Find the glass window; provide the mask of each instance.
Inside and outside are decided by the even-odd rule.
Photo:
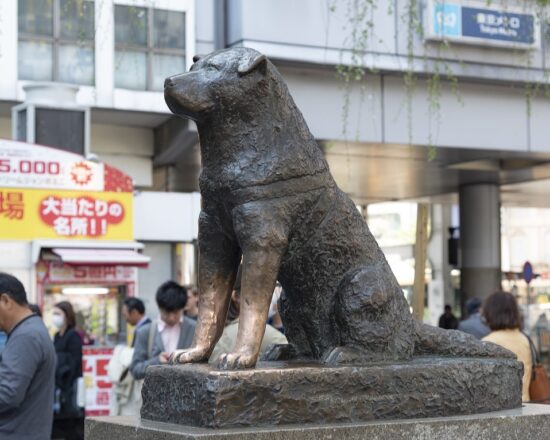
[[[116,44],[142,46],[147,46],[147,32],[148,28],[147,23],[147,9],[130,6],[115,5],[115,40]]]
[[[40,35],[53,35],[53,0],[19,0],[18,5],[18,18],[19,32]]]
[[[22,141],[26,141],[27,139],[27,110],[26,109],[18,111],[17,120],[17,140]]]
[[[116,87],[135,89],[147,89],[147,55],[145,52],[125,51],[116,51],[115,56],[115,83]]]
[[[86,47],[75,45],[60,45],[59,50],[59,80],[63,82],[67,82],[88,85],[94,85],[94,50],[90,47]]]
[[[168,76],[183,72],[185,68],[185,12],[140,8],[129,6],[115,5],[115,87],[148,90],[163,90],[164,80]]]
[[[153,81],[152,88],[155,90],[162,90],[164,87],[164,82],[167,77],[184,72],[185,68],[185,58],[181,56],[165,55],[155,54],[153,58]]]
[[[52,44],[38,41],[20,41],[18,45],[18,64],[19,78],[27,80],[46,81],[51,81],[53,78],[53,61],[52,52],[53,54]]]
[[[185,13],[181,12],[161,10],[154,10],[154,46],[158,48],[185,49]]]
[[[60,0],[60,37],[80,41],[94,39],[94,3],[89,1],[67,0]]]
[[[94,19],[94,2],[90,0],[19,0],[19,51],[18,56],[19,78],[29,80],[61,81],[87,85],[92,85],[94,81]]]

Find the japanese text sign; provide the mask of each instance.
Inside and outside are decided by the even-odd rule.
[[[133,240],[133,235],[132,207],[133,197],[131,193],[57,191],[44,190],[0,188],[0,239],[18,239],[27,240],[37,238],[93,239],[116,240]]]
[[[112,384],[109,380],[107,370],[107,366],[112,356],[113,349],[109,348],[85,348],[83,351],[83,373],[85,388],[85,408],[87,416],[98,416],[109,415],[112,396]]]
[[[117,169],[106,164],[89,161],[81,156],[61,150],[44,146],[4,139],[0,139],[0,187],[11,188],[33,188],[90,191],[133,192],[133,183],[131,178]]]
[[[471,44],[531,49],[540,47],[540,25],[535,18],[535,14],[526,9],[511,8],[507,6],[496,7],[479,7],[479,3],[473,3],[466,1],[458,2],[454,1],[432,0],[428,4],[427,27],[425,34],[427,39],[438,40],[447,40]]]

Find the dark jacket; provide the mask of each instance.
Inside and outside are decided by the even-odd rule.
[[[0,356],[0,439],[35,440],[47,440],[51,438],[53,407],[55,356],[55,351],[49,335],[43,321],[37,315],[32,315],[19,323],[10,333],[4,350]]]
[[[137,331],[142,327],[146,325],[151,323],[151,322],[150,318],[146,317],[145,318],[140,324],[139,322],[137,326],[136,326],[133,337],[131,347],[133,347],[135,346]]]
[[[481,316],[479,312],[473,314],[467,319],[460,322],[458,326],[458,330],[471,334],[477,338],[481,339],[489,334],[491,331],[482,321]]]
[[[61,406],[61,410],[56,414],[56,418],[79,417],[81,413],[75,404],[76,392],[76,380],[82,376],[82,341],[77,332],[73,329],[69,329],[61,336],[58,332],[54,337],[54,345],[57,356],[57,363],[55,379],[56,387],[60,390]]]

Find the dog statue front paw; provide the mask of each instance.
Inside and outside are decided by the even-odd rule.
[[[257,359],[258,356],[254,355],[236,352],[237,353],[225,353],[220,355],[217,366],[219,370],[234,370],[252,368],[256,365]]]
[[[181,364],[208,361],[208,350],[200,347],[191,348],[182,350],[178,350],[172,353],[169,360],[171,364]]]

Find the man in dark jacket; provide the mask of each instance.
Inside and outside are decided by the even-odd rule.
[[[137,329],[133,356],[130,371],[135,379],[144,379],[146,368],[151,365],[157,365],[167,363],[171,353],[178,349],[184,349],[190,347],[193,339],[195,328],[195,322],[183,315],[187,299],[187,292],[184,287],[172,281],[168,281],[160,286],[156,294],[156,300],[160,313],[160,319]]]
[[[142,300],[134,297],[129,298],[125,299],[122,311],[123,316],[128,324],[134,326],[134,335],[132,339],[132,347],[135,347],[136,333],[141,327],[147,325],[152,321],[145,315],[146,311],[145,306]]]
[[[54,347],[43,321],[29,309],[25,290],[21,282],[11,275],[0,273],[0,329],[9,335],[0,360],[0,439],[35,440],[50,440],[52,427],[56,357]]]
[[[445,305],[444,309],[444,313],[440,316],[438,325],[440,328],[456,330],[458,327],[458,320],[453,313],[450,305]]]

